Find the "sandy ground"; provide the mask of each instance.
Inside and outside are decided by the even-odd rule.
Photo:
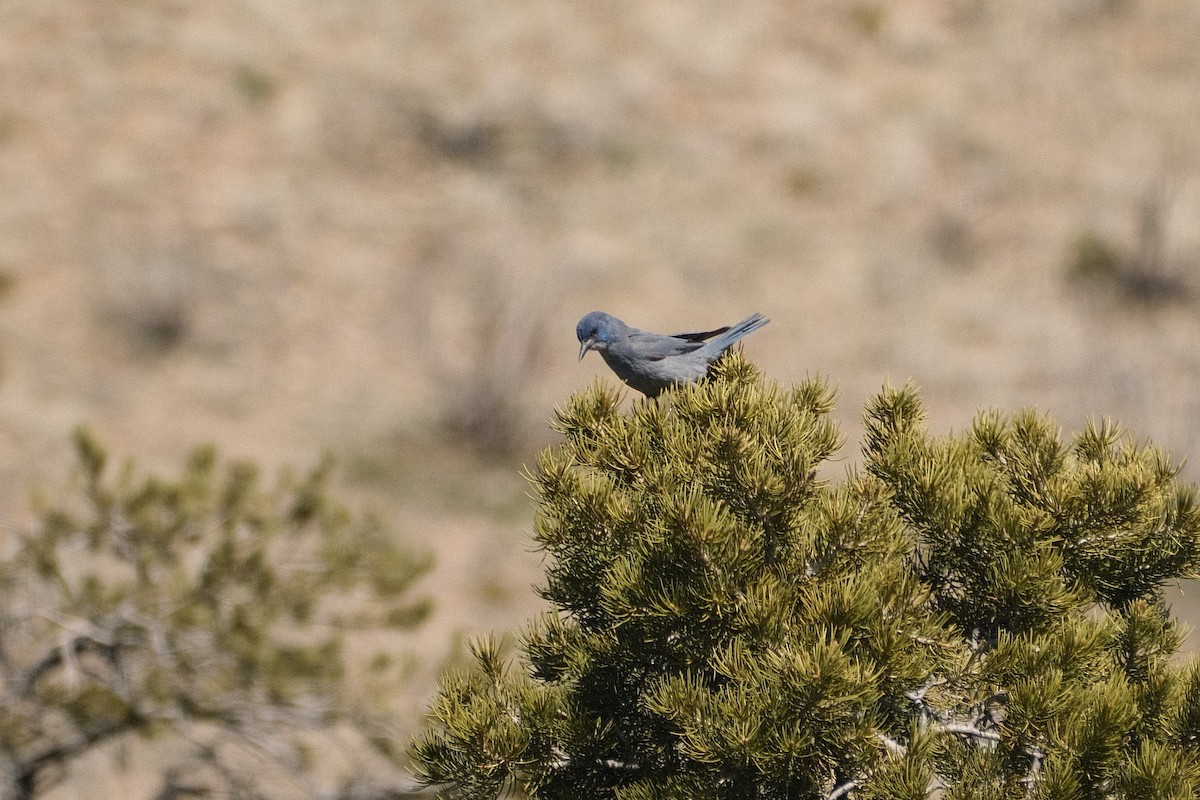
[[[861,406],[885,382],[917,381],[936,430],[962,429],[980,407],[1040,406],[1075,430],[1089,413],[1115,416],[1185,459],[1195,454],[1200,426],[1200,281],[1200,5],[1192,0],[915,0],[905,3],[479,0],[187,2],[183,0],[10,0],[0,12],[0,495],[6,527],[23,523],[29,486],[63,478],[72,427],[86,421],[115,449],[157,469],[174,466],[197,441],[273,466],[312,463],[327,448],[341,457],[346,484],[394,520],[396,534],[436,553],[440,565],[425,585],[439,609],[411,646],[436,665],[465,634],[510,629],[535,611],[540,559],[528,540],[532,513],[518,471],[551,436],[544,426],[555,404],[605,371],[598,357],[576,363],[575,320],[596,307],[658,331],[723,325],[758,309],[774,321],[746,342],[748,354],[783,383],[819,371],[837,386],[852,461]],[[1077,242],[1090,234],[1165,288],[1150,300],[1068,279]]]

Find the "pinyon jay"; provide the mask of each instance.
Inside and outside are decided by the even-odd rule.
[[[639,330],[604,312],[595,311],[584,316],[577,325],[576,334],[581,344],[580,359],[590,350],[598,351],[606,363],[626,384],[650,397],[654,397],[673,385],[693,382],[706,376],[710,364],[739,339],[765,325],[770,321],[757,312],[733,326],[704,332],[665,335]]]

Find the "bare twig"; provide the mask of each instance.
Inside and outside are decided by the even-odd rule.
[[[853,779],[832,790],[825,796],[824,800],[838,800],[859,786],[860,779]]]
[[[941,732],[964,735],[983,740],[994,742],[999,742],[1001,739],[999,732],[981,730],[967,723],[962,723],[950,722],[948,723],[941,723],[932,727],[933,730]]]

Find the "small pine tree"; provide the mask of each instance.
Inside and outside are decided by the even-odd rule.
[[[160,797],[396,797],[392,787],[375,791],[363,775],[337,786],[334,771],[314,758],[314,751],[353,734],[396,762],[404,753],[393,746],[394,720],[370,711],[360,678],[352,678],[344,651],[348,632],[414,625],[425,613],[425,602],[408,599],[407,591],[428,563],[397,546],[379,525],[351,514],[329,494],[327,463],[298,479],[285,477],[277,489],[263,488],[251,464],[219,465],[212,449],[197,449],[178,478],[138,477],[131,464],[113,474],[104,450],[82,430],[75,439],[81,464],[81,492],[60,494],[42,507],[37,528],[10,535],[0,561],[0,798],[32,800],[69,775],[76,761],[108,745],[141,737],[171,740],[156,751],[165,759]]]
[[[963,436],[930,437],[914,389],[886,390],[868,406],[863,469],[828,483],[816,471],[840,446],[827,385],[813,378],[788,391],[768,383],[735,353],[716,366],[714,379],[621,410],[619,394],[601,385],[576,395],[556,417],[563,444],[542,454],[531,477],[539,502],[535,536],[549,557],[543,594],[552,606],[521,638],[522,668],[508,666],[494,641],[475,645],[475,669],[446,675],[425,733],[413,743],[422,780],[470,798],[494,798],[510,787],[536,798],[650,800],[713,798],[1185,798],[1200,793],[1200,671],[1172,663],[1182,635],[1161,599],[1162,583],[1193,574],[1200,546],[1200,518],[1195,495],[1160,451],[1132,446],[1110,424],[1093,425],[1066,446],[1049,420],[1027,411],[1010,418],[984,413]]]

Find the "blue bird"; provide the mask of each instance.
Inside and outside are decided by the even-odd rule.
[[[652,398],[671,386],[697,381],[708,374],[709,365],[738,340],[768,323],[767,319],[757,312],[733,326],[702,332],[665,335],[639,330],[604,312],[595,311],[584,316],[577,325],[576,334],[581,344],[580,361],[589,350],[597,350],[606,363],[626,384]]]

